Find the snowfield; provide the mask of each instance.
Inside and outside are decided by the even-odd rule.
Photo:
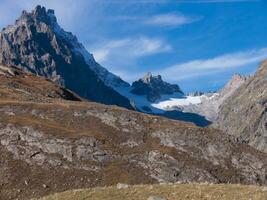
[[[170,98],[169,100],[161,101],[160,102],[151,104],[151,106],[160,109],[165,110],[169,110],[170,108],[182,106],[187,106],[196,104],[200,104],[202,102],[201,97],[202,96],[184,96],[186,97],[178,98]]]
[[[176,93],[171,95],[162,95],[161,99],[160,99],[153,103],[147,100],[146,96],[144,95],[137,95],[133,94],[130,92],[132,88],[130,87],[115,87],[117,88],[113,88],[122,95],[126,97],[140,110],[144,112],[159,114],[161,114],[165,112],[166,111],[177,110],[181,109],[182,111],[184,107],[188,106],[201,104],[204,101],[212,99],[217,94],[214,94],[210,96],[205,95],[197,96],[186,96],[180,93]]]

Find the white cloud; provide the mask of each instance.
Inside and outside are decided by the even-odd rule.
[[[175,65],[165,69],[160,72],[155,72],[161,74],[169,80],[174,81],[185,79],[188,79],[194,77],[198,77],[232,69],[233,68],[241,67],[250,65],[255,64],[267,58],[267,48],[260,49],[256,49],[248,51],[238,52],[235,53],[222,55],[217,57],[204,60],[195,60],[185,63]]]
[[[111,62],[116,57],[122,60],[126,59],[128,63],[129,60],[133,61],[138,58],[154,54],[163,53],[171,51],[172,47],[163,40],[162,39],[158,39],[143,37],[137,37],[135,38],[129,38],[118,40],[116,40],[110,41],[105,44],[101,44],[100,43],[99,48],[95,48],[95,50],[92,50],[94,56],[98,62],[102,63],[108,60]]]
[[[148,19],[143,23],[151,25],[168,26],[180,26],[185,24],[189,24],[199,20],[202,18],[198,17],[191,17],[180,14],[177,14],[170,13],[166,14],[162,14],[153,16]]]

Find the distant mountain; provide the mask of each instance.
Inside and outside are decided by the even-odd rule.
[[[50,79],[55,82],[70,89],[78,94],[82,97],[90,100],[106,104],[112,104],[132,109],[133,107],[127,98],[121,95],[113,89],[113,87],[122,86],[127,86],[128,84],[101,66],[94,60],[93,55],[88,52],[72,33],[64,31],[58,24],[53,10],[38,6],[31,12],[23,11],[21,16],[14,24],[3,29],[0,33],[0,63],[11,66],[16,66],[22,69]]]
[[[249,78],[224,101],[220,107],[219,112],[217,123],[219,128],[223,129],[228,133],[234,136],[239,141],[250,145],[258,149],[267,153],[267,60],[261,64],[261,65],[255,75]]]
[[[192,113],[184,111],[181,109],[176,109],[172,107],[173,102],[177,103],[184,105],[188,105],[192,103],[199,103],[194,100],[199,98],[198,97],[194,99],[184,95],[184,94],[178,85],[168,83],[162,80],[162,78],[160,75],[154,76],[150,73],[147,73],[144,77],[135,82],[130,86],[126,86],[114,87],[118,92],[129,99],[135,106],[139,111],[146,113],[167,117],[173,119],[182,121],[191,122],[199,126],[208,126],[211,122],[204,117],[196,113]]]
[[[138,95],[145,95],[147,99],[151,102],[155,102],[157,100],[161,99],[161,96],[164,95],[172,95],[176,93],[181,93],[179,94],[183,95],[183,93],[178,85],[168,83],[163,81],[161,76],[160,75],[154,76],[153,77],[151,73],[147,73],[145,76],[137,81],[133,82],[132,86],[131,93]]]

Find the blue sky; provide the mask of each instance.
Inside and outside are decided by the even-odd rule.
[[[149,71],[155,74],[161,74],[164,80],[179,84],[185,92],[200,90],[205,91],[216,90],[222,87],[231,77],[234,73],[249,74],[254,73],[260,62],[267,57],[267,11],[267,1],[261,0],[141,0],[64,0],[64,4],[62,0],[1,0],[0,15],[0,28],[13,23],[23,9],[31,10],[38,4],[55,9],[59,24],[65,29],[74,33],[89,51],[94,54],[97,61],[105,67],[125,80],[130,82],[139,78]]]

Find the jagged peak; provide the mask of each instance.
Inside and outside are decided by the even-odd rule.
[[[161,95],[171,95],[177,93],[183,94],[182,90],[180,88],[177,84],[171,84],[164,81],[162,79],[161,75],[159,75],[153,76],[151,72],[148,72],[145,76],[137,81],[133,82],[132,87],[131,93],[138,95],[147,95],[147,99],[152,102],[154,102],[156,100],[161,98]]]
[[[5,33],[15,32],[18,27],[25,26],[42,23],[49,27],[49,29],[62,38],[68,41],[73,41],[73,45],[75,42],[74,48],[81,48],[82,45],[79,43],[76,36],[70,32],[66,31],[57,23],[57,20],[54,9],[46,9],[44,6],[38,5],[31,11],[29,11],[23,10],[21,15],[16,21],[14,25],[9,25],[5,28],[3,28],[2,32]],[[41,29],[44,30],[48,30],[45,28]]]
[[[241,79],[245,77],[240,74],[237,73],[233,75],[232,78],[233,79]]]
[[[34,20],[38,20],[49,24],[54,23],[58,22],[57,21],[55,14],[55,11],[52,9],[46,9],[44,6],[38,5],[30,12],[25,11],[27,10],[23,10],[20,18],[18,19],[21,20],[30,20],[30,19]]]
[[[162,79],[161,75],[152,76],[154,75],[150,72],[146,73],[148,74],[144,74],[146,75],[142,78],[141,79],[143,82],[148,84],[152,82],[153,80],[162,81]]]
[[[243,82],[248,78],[245,76],[240,75],[242,74],[234,74],[230,80],[227,84],[226,86],[230,86],[234,85],[239,84],[242,82]]]

